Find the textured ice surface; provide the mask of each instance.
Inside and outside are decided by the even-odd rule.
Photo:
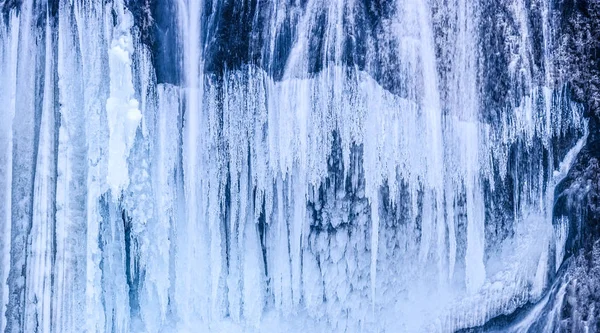
[[[547,302],[544,293],[564,257],[568,223],[552,225],[553,193],[586,139],[581,110],[551,79],[549,2],[539,1],[534,9],[525,1],[514,1],[501,8],[512,20],[501,36],[506,44],[507,98],[500,111],[483,102],[491,87],[484,86],[482,60],[490,57],[480,46],[482,9],[473,1],[398,0],[379,5],[368,1],[288,1],[256,2],[257,11],[249,18],[230,8],[230,2],[174,1],[157,3],[175,8],[178,64],[158,64],[152,49],[140,39],[144,33],[127,1],[62,0],[49,3],[24,0],[19,8],[7,8],[0,16],[0,217],[1,329],[10,332],[222,332],[325,331],[448,332],[479,325],[500,314],[507,314],[529,302]],[[238,14],[252,21],[252,43],[262,58],[241,64],[237,42],[247,27],[227,30]],[[154,68],[181,67],[182,84],[158,83]],[[540,15],[539,38],[532,38],[527,15]]]

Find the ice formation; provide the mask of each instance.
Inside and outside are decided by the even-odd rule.
[[[499,87],[488,87],[480,39],[488,18],[482,2],[467,0],[444,1],[400,0],[384,2],[363,0],[251,1],[235,5],[225,1],[175,0],[146,1],[24,0],[17,7],[0,1],[0,220],[1,331],[9,332],[272,332],[276,331],[355,332],[450,332],[479,325],[496,316],[547,298],[544,294],[564,258],[568,223],[553,224],[554,187],[565,177],[588,132],[581,108],[553,79],[551,1],[512,0],[502,6],[506,51],[507,99],[501,108],[493,108],[483,97]],[[150,9],[153,5],[174,23],[154,29],[177,47],[165,56],[143,40],[147,32],[138,17]],[[177,67],[181,78],[168,81],[158,76]],[[236,51],[247,42],[248,55]],[[540,17],[533,28],[528,17]]]

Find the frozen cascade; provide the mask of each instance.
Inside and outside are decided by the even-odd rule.
[[[581,107],[554,78],[552,1],[509,1],[491,24],[487,2],[474,0],[306,1],[279,0],[239,2],[187,0],[26,0],[0,2],[0,150],[0,300],[0,329],[5,332],[265,332],[282,331],[449,332],[480,325],[501,314],[509,314],[529,302],[549,303],[546,291],[557,287],[551,283],[567,252],[568,221],[553,224],[554,189],[565,177],[589,135]],[[494,25],[507,51],[499,61],[481,45],[487,25]],[[509,78],[495,77],[492,84],[487,72],[496,60]],[[489,102],[498,89],[506,89],[501,107]]]

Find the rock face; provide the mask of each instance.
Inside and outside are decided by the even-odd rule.
[[[557,7],[560,12],[558,16],[557,23],[561,29],[558,32],[558,64],[557,81],[561,83],[569,83],[574,98],[585,104],[589,113],[597,118],[600,100],[600,80],[599,76],[600,72],[600,24],[597,19],[600,14],[600,3],[590,0],[558,1]],[[591,128],[596,129],[592,134],[597,131],[597,122],[590,124]]]
[[[570,221],[569,234],[569,239],[567,243],[567,254],[576,254],[581,250],[590,250],[593,244],[599,239],[600,233],[599,225],[600,217],[599,203],[600,185],[598,180],[597,173],[600,169],[599,163],[600,157],[600,141],[588,139],[587,143],[580,153],[567,177],[556,189],[557,194],[554,210],[554,218],[558,220],[566,217]]]
[[[555,189],[553,219],[555,227],[567,221],[568,227],[565,251],[566,258],[545,297],[536,304],[530,304],[509,315],[503,315],[491,320],[484,326],[466,331],[479,332],[511,331],[520,332],[600,332],[600,234],[600,16],[600,3],[596,1],[556,1],[555,6],[555,23],[558,27],[554,52],[556,53],[554,78],[557,85],[566,85],[573,99],[584,105],[584,116],[587,120],[589,133],[585,145],[579,153],[567,175]]]
[[[589,136],[585,146],[580,153],[567,178],[556,188],[557,198],[554,210],[554,218],[559,219],[566,215],[570,222],[569,240],[567,244],[567,250],[573,258],[565,263],[564,276],[558,279],[568,286],[558,318],[557,331],[566,332],[586,331],[600,332],[599,310],[600,306],[599,260],[600,248],[600,3],[596,1],[565,1],[560,4],[561,12],[560,59],[562,71],[558,76],[570,85],[573,96],[585,105],[585,115],[588,119]]]

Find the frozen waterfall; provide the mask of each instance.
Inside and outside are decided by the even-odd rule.
[[[565,176],[589,134],[583,110],[553,78],[556,23],[554,1],[407,0],[0,0],[0,329],[5,332],[449,332],[485,324],[488,320],[544,298],[565,256],[569,223],[553,220],[554,189]]]

